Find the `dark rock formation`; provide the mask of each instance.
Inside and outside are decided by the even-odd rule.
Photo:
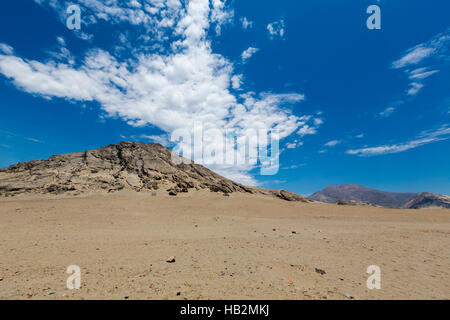
[[[404,205],[403,208],[411,209],[434,208],[445,208],[450,209],[450,196],[436,194],[430,193],[420,193],[413,199]]]
[[[96,150],[52,156],[48,159],[21,163],[0,170],[0,197],[5,197],[28,194],[65,194],[74,195],[86,193],[109,193],[126,189],[138,192],[145,191],[166,190],[169,194],[174,196],[194,190],[206,189],[212,192],[231,194],[236,192],[252,194],[264,194],[274,196],[291,201],[310,201],[298,195],[285,191],[268,190],[243,186],[223,177],[204,167],[186,159],[180,164],[172,163],[172,152],[168,149],[159,144],[126,142],[104,147]]]
[[[371,203],[358,201],[352,200],[340,200],[336,202],[337,205],[346,206],[376,206],[372,204]]]

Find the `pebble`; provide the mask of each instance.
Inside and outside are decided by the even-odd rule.
[[[169,257],[166,261],[168,263],[175,263],[175,261],[176,261],[174,256]]]
[[[327,273],[323,270],[318,268],[315,268],[315,272],[320,274],[323,275]]]
[[[354,297],[344,292],[342,292],[340,293],[346,297],[346,298],[350,299],[354,299]]]

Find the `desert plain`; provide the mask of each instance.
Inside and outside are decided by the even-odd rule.
[[[450,299],[450,210],[439,209],[405,210],[374,207],[351,207],[320,203],[290,202],[262,195],[233,194],[226,196],[216,193],[198,191],[175,197],[160,193],[121,192],[108,195],[86,195],[77,197],[49,196],[23,197],[0,200],[0,299],[253,299]],[[78,265],[81,271],[81,287],[77,290],[68,290],[66,283],[69,276],[66,272],[69,265]],[[368,290],[366,283],[369,276],[366,272],[370,265],[379,265],[381,272],[381,289]],[[167,259],[173,256],[176,262],[168,264]]]

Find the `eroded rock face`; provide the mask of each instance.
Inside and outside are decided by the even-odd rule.
[[[404,208],[411,209],[436,208],[443,208],[450,209],[450,196],[430,193],[419,193],[415,198],[404,205]]]
[[[280,190],[276,192],[276,196],[284,200],[289,201],[296,201],[305,202],[309,202],[307,199],[297,194],[284,190]]]
[[[231,194],[235,192],[269,194],[290,201],[304,201],[304,197],[285,191],[278,191],[247,187],[225,178],[202,166],[189,161],[178,165],[172,162],[171,151],[159,144],[126,142],[121,143],[90,151],[53,156],[48,159],[21,163],[0,170],[0,197],[6,197],[27,194],[64,194],[75,195],[85,193],[108,193],[126,189],[137,191],[163,190],[173,195],[201,189],[227,194]]]
[[[346,206],[371,206],[375,207],[376,205],[371,204],[371,203],[359,201],[351,200],[340,200],[336,202],[337,205]]]

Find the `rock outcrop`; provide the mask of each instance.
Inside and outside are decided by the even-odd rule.
[[[359,201],[351,200],[340,200],[336,202],[337,205],[346,206],[370,206],[375,207],[376,205],[371,204],[371,203]]]
[[[450,196],[436,194],[430,193],[420,193],[413,199],[404,205],[403,208],[412,209],[435,208],[445,208],[450,209]]]
[[[0,170],[0,197],[6,197],[30,194],[58,194],[77,195],[87,193],[111,193],[126,189],[138,192],[143,191],[163,191],[174,196],[194,190],[206,190],[227,195],[237,192],[252,194],[262,194],[269,195],[290,201],[310,201],[298,195],[285,191],[269,190],[244,186],[223,177],[204,167],[186,159],[180,164],[172,163],[172,152],[168,149],[159,144],[147,143],[121,142],[121,143],[104,147],[96,150],[52,156],[48,159],[20,163]]]

